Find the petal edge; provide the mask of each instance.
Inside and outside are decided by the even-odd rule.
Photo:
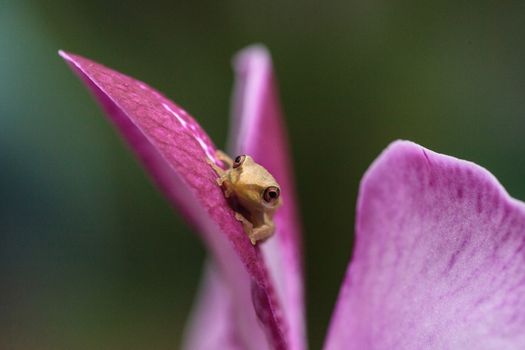
[[[511,198],[489,172],[473,163],[438,154],[410,142],[398,141],[389,146],[367,171],[361,183],[357,213],[355,253],[341,289],[325,345],[326,350],[354,348],[383,349],[451,348],[506,349],[524,348],[525,344],[525,223],[525,207],[523,203]]]

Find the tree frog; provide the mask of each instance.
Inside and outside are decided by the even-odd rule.
[[[262,166],[254,161],[249,155],[239,155],[235,159],[231,159],[227,154],[221,151],[216,151],[216,157],[228,166],[227,171],[221,168],[211,161],[208,161],[219,177],[216,181],[218,185],[222,188],[225,196],[235,212],[235,216],[242,224],[245,232],[254,246],[258,241],[263,241],[272,236],[275,230],[275,226],[273,220],[273,216],[277,208],[281,205],[280,188],[273,176]]]

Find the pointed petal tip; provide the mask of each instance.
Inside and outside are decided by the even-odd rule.
[[[69,53],[61,49],[58,50],[58,55],[64,59],[64,60],[68,61],[72,61],[73,59]]]
[[[269,58],[270,54],[268,49],[264,44],[260,43],[256,43],[248,46],[240,50],[235,56],[236,57],[248,55],[252,55],[263,56]]]
[[[241,49],[238,53],[234,55],[232,62],[235,70],[238,71],[247,69],[248,66],[252,64],[257,65],[255,69],[268,67],[271,63],[271,56],[267,47],[262,44],[254,44]]]
[[[71,53],[63,50],[58,50],[58,54],[68,65],[76,74],[81,74],[82,77],[82,75],[81,71],[83,71],[82,64],[82,60],[88,62],[89,60],[80,56]]]

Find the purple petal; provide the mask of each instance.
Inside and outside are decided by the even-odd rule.
[[[341,290],[326,343],[325,349],[525,349],[525,204],[511,198],[491,174],[475,164],[435,153],[409,142],[394,142],[367,171],[361,184],[357,213],[356,235],[357,242],[352,262]]]
[[[263,46],[252,46],[240,52],[233,61],[237,76],[234,93],[230,152],[235,155],[247,153],[272,173],[280,185],[282,192],[283,204],[275,215],[276,231],[274,236],[261,246],[271,276],[275,283],[279,297],[283,301],[284,315],[290,334],[290,349],[305,349],[305,320],[303,300],[303,278],[300,247],[300,229],[295,198],[293,176],[287,136],[270,55]]]
[[[215,182],[216,175],[208,163],[208,159],[215,161],[214,156],[215,147],[196,121],[178,106],[147,85],[82,57],[60,51],[61,55],[92,91],[110,118],[173,204],[177,206],[202,235],[203,239],[213,253],[217,265],[235,301],[231,328],[236,330],[236,338],[243,349],[286,349],[288,341],[285,337],[285,328],[279,317],[282,313],[259,250],[251,244],[227,203],[221,190]],[[204,337],[208,330],[202,330]]]
[[[200,289],[200,294],[196,303],[196,307],[193,311],[190,322],[190,326],[186,331],[185,342],[183,346],[184,349],[199,350],[207,350],[215,348],[219,343],[221,349],[228,350],[243,350],[242,342],[237,338],[237,332],[233,327],[235,318],[233,314],[235,306],[233,296],[226,283],[225,277],[223,278],[213,262],[208,262]],[[203,330],[206,330],[205,336],[203,336]]]
[[[276,214],[275,221],[277,229],[273,237],[260,245],[270,277],[273,282],[284,312],[280,315],[285,327],[289,349],[300,350],[306,348],[302,269],[299,249],[300,243],[300,227],[297,214],[288,145],[270,56],[266,49],[260,46],[252,46],[240,52],[235,59],[236,82],[233,99],[233,116],[229,150],[231,155],[248,154],[265,167],[274,175],[281,187],[283,204]],[[194,341],[195,329],[201,327],[202,303],[206,303],[208,308],[219,309],[224,307],[222,299],[210,297],[218,292],[220,282],[215,278],[214,282],[205,280],[201,294],[205,296],[198,302],[189,331],[187,344],[197,344],[198,340]],[[229,329],[223,329],[224,333],[217,337],[229,338]],[[215,322],[222,322],[223,314],[217,313]],[[220,304],[211,306],[214,301]],[[187,349],[195,349],[191,345]]]

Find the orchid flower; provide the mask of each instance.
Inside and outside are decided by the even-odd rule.
[[[338,298],[325,343],[325,349],[525,349],[525,204],[511,198],[491,174],[475,164],[435,153],[411,142],[397,140],[383,152],[364,175],[358,197],[355,250]],[[184,344],[185,349],[266,349],[301,350],[307,348],[303,296],[303,276],[300,247],[301,239],[286,132],[279,104],[270,56],[264,47],[256,46],[243,50],[235,59],[236,78],[229,154],[248,154],[272,173],[281,186],[284,202],[275,215],[276,234],[267,241],[253,247],[215,180],[217,176],[208,162],[223,166],[215,156],[216,148],[206,133],[186,111],[146,84],[82,57],[61,51],[61,55],[87,86],[160,188],[198,233],[210,252],[197,302],[188,327]]]

